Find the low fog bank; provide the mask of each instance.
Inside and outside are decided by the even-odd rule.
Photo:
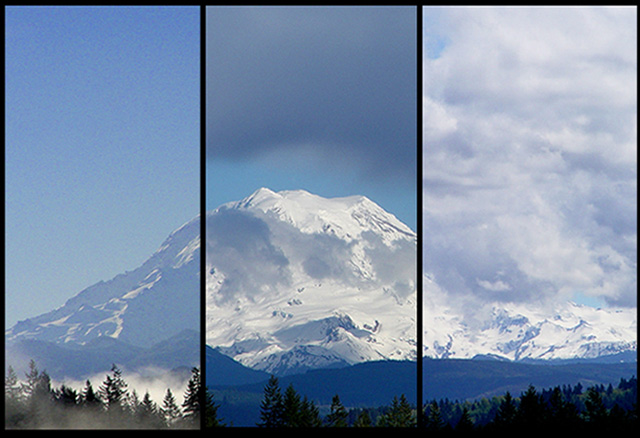
[[[152,367],[147,367],[133,371],[127,371],[125,368],[122,372],[123,380],[126,382],[129,393],[135,392],[140,399],[144,397],[145,393],[149,393],[150,399],[159,404],[161,404],[168,388],[176,398],[181,401],[191,375],[191,371],[186,368],[168,370]],[[84,380],[68,379],[56,380],[52,380],[52,386],[57,387],[64,385],[75,390],[80,394],[85,387],[87,380],[90,381],[96,391],[110,373],[110,369],[103,372],[96,373]]]
[[[109,371],[94,374],[85,380],[68,379],[52,380],[45,370],[39,371],[36,362],[31,360],[29,371],[20,375],[10,367],[5,376],[5,428],[20,429],[161,429],[171,428],[182,429],[199,427],[200,372],[198,368],[166,370],[159,368],[146,368],[135,371],[122,372],[115,363]]]

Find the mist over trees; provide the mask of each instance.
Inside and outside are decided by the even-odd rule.
[[[5,380],[5,429],[187,429],[200,428],[200,410],[202,391],[200,372],[199,368],[192,368],[191,374],[182,402],[168,388],[160,404],[152,400],[148,391],[141,398],[135,390],[130,390],[119,368],[114,364],[102,383],[96,388],[90,380],[86,381],[82,390],[76,390],[64,384],[57,388],[53,387],[49,375],[44,371],[39,371],[35,362],[31,360],[23,381],[19,380],[14,370],[9,366]]]

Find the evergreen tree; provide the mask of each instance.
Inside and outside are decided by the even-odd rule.
[[[278,380],[275,376],[271,375],[271,376],[264,389],[264,396],[261,405],[260,420],[259,427],[280,427],[284,425],[283,417],[284,409],[283,400]]]
[[[192,375],[188,383],[182,406],[185,423],[191,426],[199,426],[200,418],[200,406],[202,394],[200,373],[199,369],[194,367],[192,370]]]
[[[90,380],[86,380],[85,386],[83,390],[80,395],[81,403],[84,406],[92,406],[99,405],[100,401],[98,397],[94,391]]]
[[[515,402],[508,390],[500,404],[494,420],[495,424],[499,427],[503,429],[507,429],[512,427],[516,421],[517,409]]]
[[[13,368],[9,365],[5,382],[5,428],[10,429],[20,427],[26,420],[25,409],[22,394],[22,388],[18,380],[18,378]]]
[[[99,395],[107,412],[109,412],[113,415],[121,415],[124,410],[123,404],[126,399],[127,393],[127,385],[122,376],[121,370],[113,363],[111,370],[112,375],[107,375],[102,385],[99,389]]]
[[[578,414],[575,406],[567,401],[561,389],[556,386],[552,391],[549,398],[548,407],[549,422],[550,426],[556,430],[570,431],[575,428],[578,422]]]
[[[607,387],[606,394],[610,397],[613,392],[613,387],[611,383],[609,383],[609,385]]]
[[[394,397],[392,403],[392,405],[388,412],[381,416],[378,424],[382,427],[416,427],[416,419],[408,402],[404,394],[402,394],[400,398]]]
[[[148,391],[146,391],[141,403],[136,413],[136,421],[142,428],[160,428],[165,425],[158,407],[156,403],[152,400]]]
[[[49,400],[53,400],[53,391],[51,385],[51,380],[48,374],[44,371],[39,375],[31,395],[32,398],[45,398]]]
[[[20,400],[22,391],[19,383],[18,378],[12,366],[8,366],[7,375],[5,379],[5,401],[11,403],[18,403]]]
[[[545,407],[540,396],[532,385],[529,385],[528,389],[521,395],[519,408],[516,417],[516,423],[527,430],[537,429],[546,422],[546,412]]]
[[[436,433],[442,431],[445,424],[442,418],[441,411],[438,403],[434,400],[427,406],[425,414],[426,421],[425,422],[425,426],[428,431]]]
[[[51,422],[55,420],[52,416],[53,412],[54,393],[51,387],[51,380],[48,374],[43,371],[38,376],[33,384],[27,406],[27,417],[30,424],[37,428],[42,427],[47,427]]]
[[[205,428],[221,427],[224,425],[218,417],[217,412],[219,406],[215,404],[213,400],[213,396],[209,390],[205,387],[205,408],[204,412],[205,418]]]
[[[608,423],[612,432],[622,432],[626,431],[630,432],[630,426],[637,428],[637,424],[630,422],[630,417],[617,403],[609,410],[608,417]]]
[[[289,385],[285,391],[283,399],[283,427],[299,427],[301,420],[300,416],[301,412],[301,401],[300,397],[295,390],[292,385]]]
[[[326,425],[329,427],[347,427],[347,418],[348,414],[341,402],[337,394],[333,396],[330,411],[326,418]]]
[[[26,399],[30,399],[40,375],[35,362],[32,358],[29,363],[29,371],[25,375],[26,379],[24,383],[21,384],[23,394]]]
[[[66,406],[75,406],[79,399],[77,392],[72,388],[66,386],[66,385],[62,384],[59,390],[55,391],[55,399],[62,404]]]
[[[588,423],[594,426],[600,426],[604,425],[607,419],[607,410],[603,402],[601,394],[596,387],[591,387],[587,389],[585,405],[586,410],[584,416]]]
[[[309,401],[305,395],[301,403],[300,414],[300,427],[320,427],[322,424],[318,408],[310,401]]]
[[[461,416],[457,424],[456,423],[455,431],[461,433],[468,433],[473,431],[474,427],[473,421],[471,419],[468,408],[464,406],[462,411]]]
[[[135,419],[138,418],[138,415],[141,408],[141,402],[137,393],[135,389],[128,394],[124,403],[126,407],[131,418]]]
[[[355,427],[370,427],[372,426],[372,422],[371,417],[367,409],[362,409],[359,413],[353,425]]]
[[[169,388],[167,388],[163,402],[161,410],[165,423],[167,427],[175,427],[181,418],[181,414],[180,409],[177,404],[174,396]]]

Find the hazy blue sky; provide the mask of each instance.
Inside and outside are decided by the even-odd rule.
[[[89,285],[135,268],[147,259],[171,232],[200,213],[200,18],[199,7],[11,7],[5,9],[6,115],[5,121],[6,317],[5,326],[56,308]]]
[[[628,7],[505,8],[501,7],[424,7],[423,106],[424,267],[451,296],[451,302],[461,302],[465,299],[550,303],[571,300],[594,305],[637,306],[637,9]]]
[[[206,193],[207,209],[212,209],[225,202],[242,199],[263,186],[273,190],[302,189],[327,197],[361,194],[369,197],[415,230],[417,219],[417,71],[418,65],[416,7],[208,7],[206,19],[207,92]]]

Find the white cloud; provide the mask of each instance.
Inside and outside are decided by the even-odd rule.
[[[433,24],[430,37],[446,43],[436,57],[424,57],[424,121],[423,170],[425,267],[450,294],[487,296],[493,299],[518,301],[572,298],[576,294],[601,299],[613,305],[636,305],[637,127],[637,25],[635,8],[425,8],[425,23]]]
[[[454,133],[457,127],[457,122],[455,118],[448,114],[446,108],[441,104],[433,100],[426,96],[423,96],[423,134],[425,138],[439,139],[448,134]]]
[[[506,291],[511,290],[511,286],[501,280],[498,280],[494,282],[489,282],[491,281],[477,279],[477,283],[482,287],[488,290],[493,291]]]

